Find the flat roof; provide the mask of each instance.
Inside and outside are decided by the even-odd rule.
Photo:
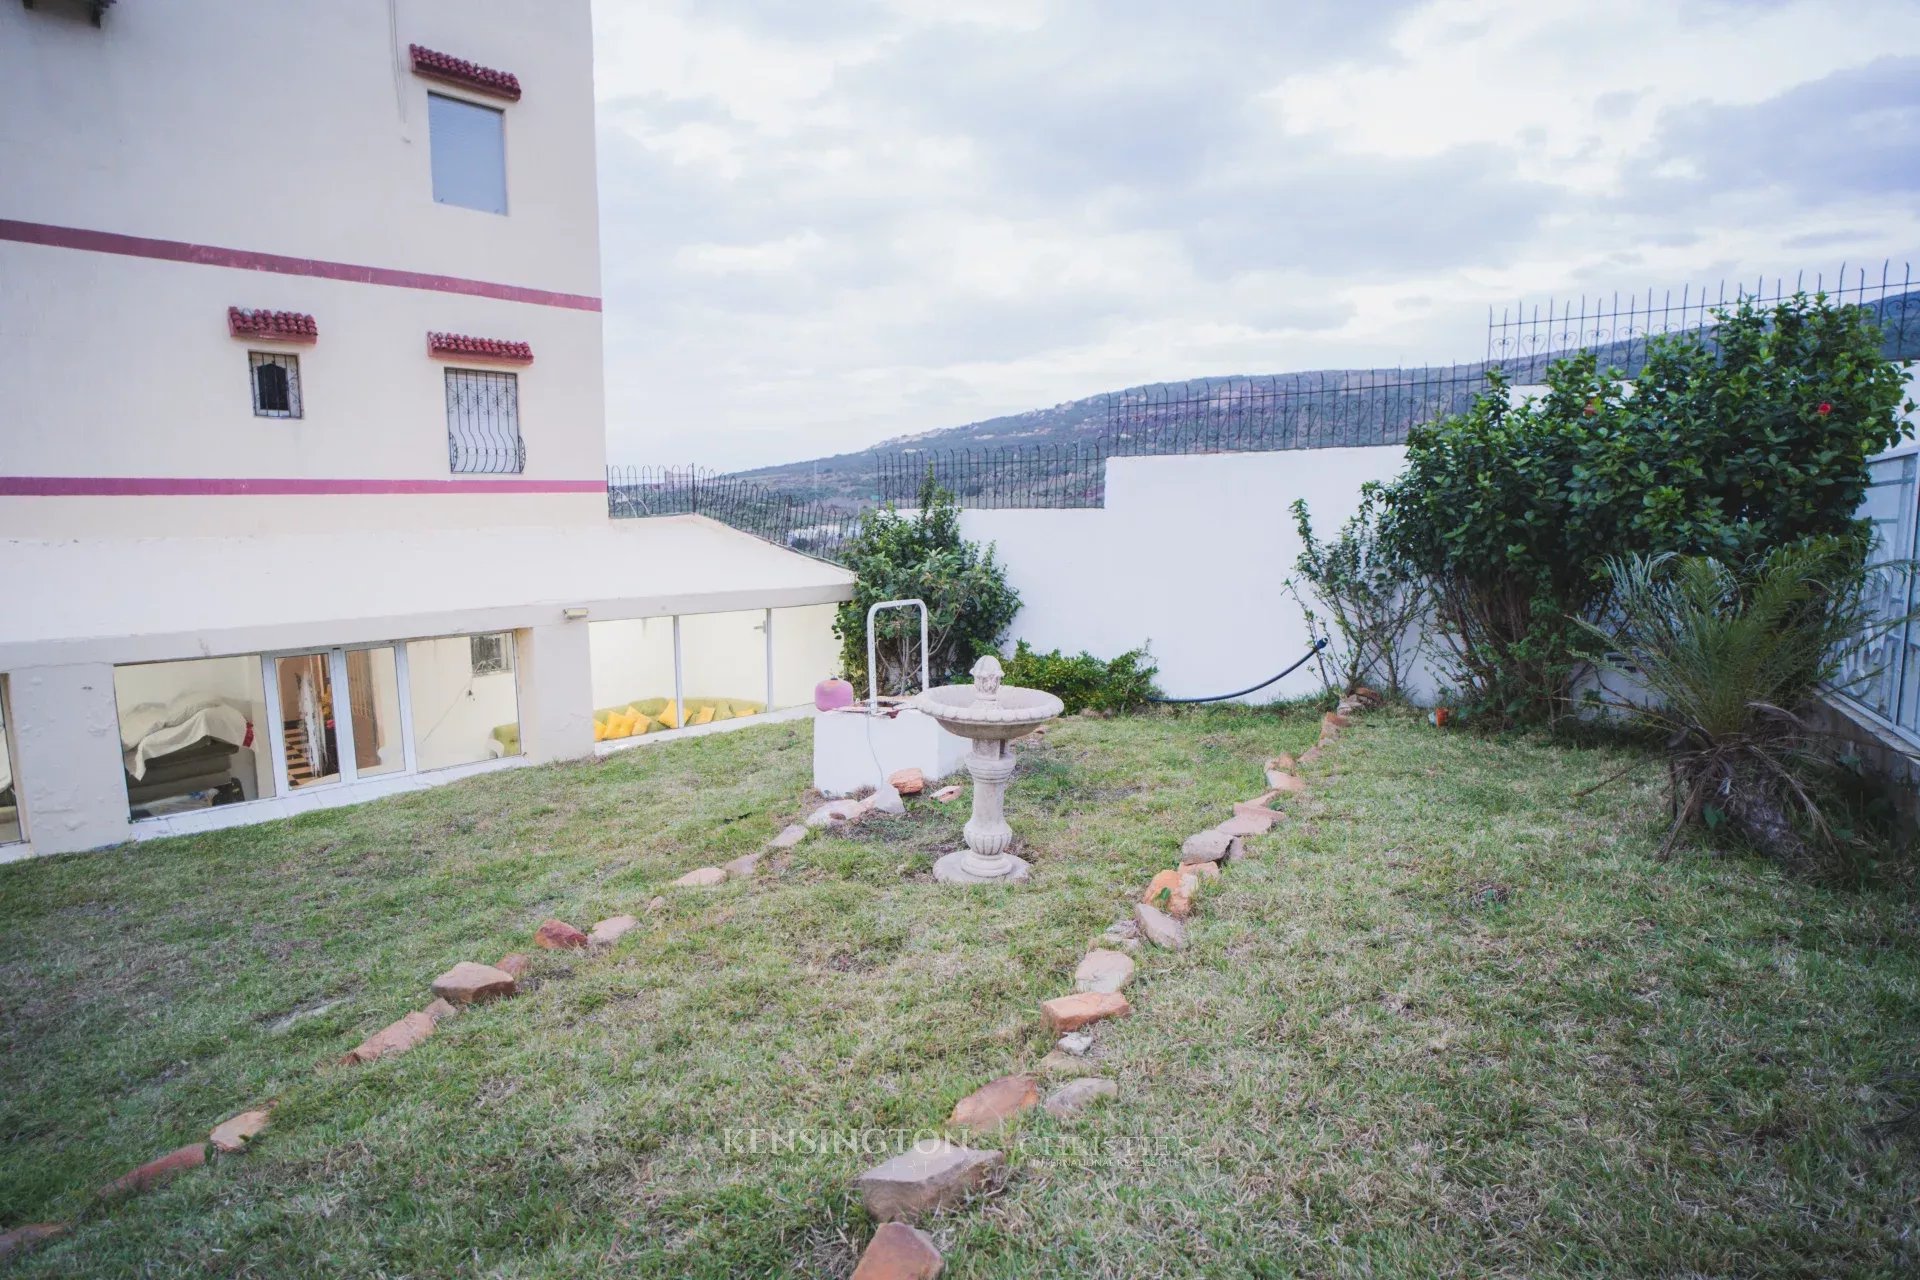
[[[0,577],[7,589],[0,615],[0,669],[95,661],[130,662],[511,629],[561,621],[563,608],[586,608],[590,621],[830,603],[851,598],[854,575],[843,568],[769,543],[702,516],[686,515],[553,527],[357,531],[263,536],[0,540]]]

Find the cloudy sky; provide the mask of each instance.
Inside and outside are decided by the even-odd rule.
[[[615,460],[745,467],[805,458],[1152,380],[1475,357],[1483,352],[1489,303],[1705,281],[1920,254],[1920,2],[1906,0],[595,0],[610,446]]]

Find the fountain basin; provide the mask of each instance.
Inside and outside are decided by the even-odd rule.
[[[916,696],[910,705],[937,721],[946,731],[971,740],[1007,741],[1021,737],[1064,713],[1061,699],[1043,691],[1014,686],[1001,686],[994,701],[982,700],[975,685],[940,686]]]

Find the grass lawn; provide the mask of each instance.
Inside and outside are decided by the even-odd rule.
[[[937,1126],[959,1097],[1047,1052],[1038,1001],[1068,991],[1074,962],[1186,836],[1258,790],[1261,758],[1314,740],[1314,716],[1216,710],[1062,724],[1023,757],[1009,805],[1037,878],[1019,892],[934,886],[929,856],[958,846],[965,805],[933,806],[808,843],[753,883],[666,891],[678,873],[754,850],[800,810],[811,758],[806,725],[775,725],[481,780],[266,826],[0,868],[0,1225],[72,1217],[74,1233],[15,1264],[16,1275],[844,1276],[872,1230],[850,1180],[875,1162],[832,1134]],[[1920,1269],[1920,1132],[1876,1129],[1920,1095],[1920,911],[1909,891],[1830,891],[1697,848],[1654,862],[1664,814],[1657,767],[1579,801],[1570,797],[1630,759],[1621,750],[1447,734],[1391,710],[1351,728],[1322,765],[1309,798],[1201,899],[1188,952],[1140,951],[1133,1018],[1101,1027],[1096,1055],[1121,1097],[1068,1125],[1039,1112],[982,1144],[1009,1149],[1011,1174],[994,1194],[929,1224],[956,1277],[1512,1274],[1911,1275]],[[626,910],[647,921],[604,956],[539,954],[523,995],[455,1017],[412,1053],[365,1066],[315,1068],[427,999],[430,978],[461,958],[493,962],[549,914],[584,924]],[[91,1188],[272,1096],[281,1104],[256,1148],[107,1211],[90,1207]],[[804,1131],[792,1149],[765,1149],[781,1131]]]

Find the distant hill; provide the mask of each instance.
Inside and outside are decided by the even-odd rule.
[[[1094,456],[1161,452],[1226,451],[1396,442],[1413,425],[1465,407],[1485,384],[1486,371],[1496,365],[1517,385],[1541,380],[1549,363],[1571,352],[1557,348],[1536,354],[1523,351],[1497,360],[1433,367],[1324,369],[1281,374],[1199,378],[1188,381],[1147,384],[972,423],[886,439],[867,449],[741,472],[737,477],[802,497],[854,509],[891,495],[881,490],[933,464],[945,484],[967,499],[992,480],[979,473],[1005,474],[1012,458],[1028,459],[1052,493],[1083,471],[1096,487]],[[1865,303],[1885,330],[1887,356],[1903,360],[1920,359],[1920,290]],[[1635,372],[1645,359],[1647,335],[1636,335],[1591,346],[1602,364]]]

